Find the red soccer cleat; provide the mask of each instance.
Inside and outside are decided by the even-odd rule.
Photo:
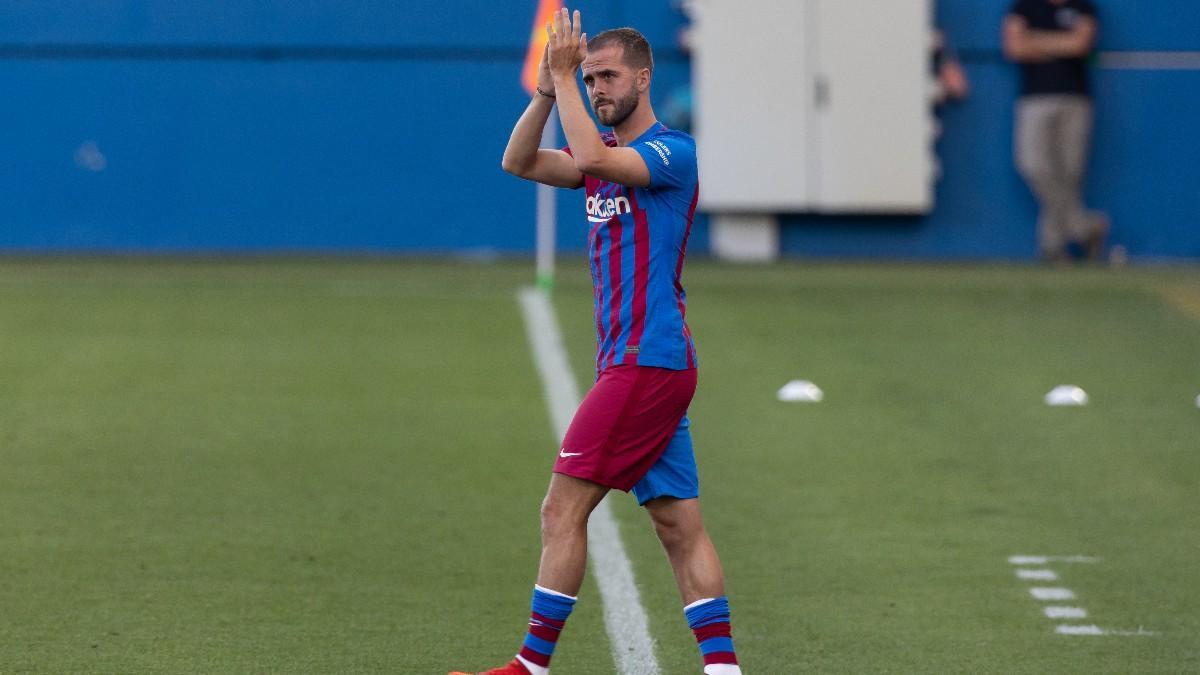
[[[518,660],[514,659],[511,663],[499,668],[483,671],[475,674],[456,671],[449,673],[449,675],[531,675],[530,671]]]

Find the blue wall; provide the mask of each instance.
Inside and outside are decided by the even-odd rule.
[[[528,100],[517,82],[535,2],[466,0],[448,5],[442,1],[220,0],[64,0],[52,3],[8,3],[0,13],[0,147],[0,250],[201,251],[444,251],[472,249],[524,252],[533,249],[533,187],[499,171],[499,159],[513,123]],[[1008,0],[941,0],[938,19],[962,54],[974,89],[970,100],[945,109],[941,153],[945,172],[935,213],[924,218],[786,216],[782,233],[786,252],[799,255],[1026,258],[1034,254],[1034,203],[1012,169],[1010,147],[1015,70],[998,55],[998,26]],[[1114,216],[1114,239],[1135,255],[1200,257],[1200,71],[1097,71],[1098,130],[1090,190],[1092,201]],[[1102,0],[1104,50],[1200,50],[1200,17],[1193,0],[1163,0],[1146,12],[1144,4]],[[636,23],[656,46],[655,105],[689,76],[686,61],[673,44],[681,19],[666,0],[579,1],[589,29]],[[582,242],[582,195],[564,192],[559,198],[559,240],[564,250],[579,250]],[[91,140],[104,156],[103,171],[76,161],[77,150]],[[700,222],[693,246],[706,248],[706,228]]]
[[[528,100],[518,82],[536,2],[408,0],[341,3],[328,0],[90,1],[7,4],[0,14],[0,91],[7,93],[0,111],[0,250],[235,251],[290,250],[343,251],[444,251],[474,249],[527,252],[534,247],[534,186],[502,173],[499,162],[513,123]],[[673,46],[681,17],[665,3],[636,13],[649,39],[663,46],[657,93],[687,79],[687,63]],[[633,20],[636,1],[580,3],[589,26],[621,25]],[[570,250],[581,246],[582,196],[560,197],[561,242]],[[76,166],[75,152],[91,140],[106,160],[102,172]]]

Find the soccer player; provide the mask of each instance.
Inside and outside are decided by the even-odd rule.
[[[686,245],[699,193],[694,139],[658,123],[649,100],[653,63],[650,45],[638,31],[626,27],[602,32],[589,42],[581,31],[580,12],[563,9],[547,27],[549,42],[541,65],[537,93],[516,124],[503,158],[503,169],[518,176],[558,187],[586,188],[588,258],[594,285],[597,336],[596,381],[578,410],[562,442],[542,510],[542,554],[533,596],[529,629],[519,653],[509,665],[484,672],[489,675],[547,675],[554,650],[582,583],[586,565],[588,516],[610,489],[631,490],[652,520],[672,566],[688,623],[697,637],[706,675],[740,675],[730,631],[730,614],[719,557],[703,525],[698,498],[698,479],[686,412],[696,387],[696,353],[685,319],[685,294],[680,281]],[[543,129],[555,102],[569,145],[565,150],[538,149]],[[576,79],[580,66],[592,109],[611,133],[599,133],[582,102]]]

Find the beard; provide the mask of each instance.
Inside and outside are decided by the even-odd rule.
[[[638,107],[639,98],[636,88],[626,96],[616,100],[605,100],[600,103],[610,104],[604,110],[600,110],[594,101],[593,108],[600,122],[607,127],[613,128],[623,123]]]

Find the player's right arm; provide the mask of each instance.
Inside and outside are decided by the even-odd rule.
[[[508,173],[530,180],[558,187],[577,188],[583,185],[583,175],[578,169],[573,158],[562,150],[540,148],[542,133],[554,105],[554,99],[536,92],[530,103],[515,126],[503,156],[502,167]],[[543,56],[538,78],[538,87],[543,92],[554,95],[554,84],[548,68],[545,56]]]

